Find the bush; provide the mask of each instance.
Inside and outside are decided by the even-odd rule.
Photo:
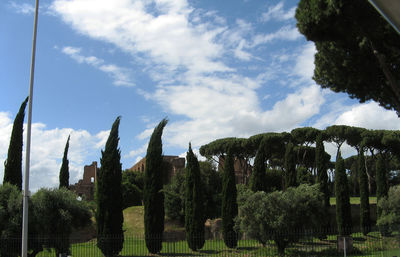
[[[378,202],[378,206],[381,210],[381,214],[377,221],[377,225],[385,228],[388,232],[398,231],[400,227],[400,185],[389,188],[388,196],[381,198]]]
[[[296,242],[304,229],[320,228],[323,207],[322,202],[322,196],[317,185],[311,186],[304,184],[296,188],[294,187],[289,188],[285,191],[276,191],[268,194],[264,192],[257,192],[249,196],[247,201],[241,201],[239,195],[239,201],[241,204],[239,207],[239,214],[236,220],[236,228],[244,232],[264,245],[270,240],[274,240],[277,245],[279,253],[283,254],[286,247],[289,243]],[[242,195],[246,195],[246,191],[242,191]]]
[[[140,172],[130,171],[124,171],[122,174],[122,181],[121,186],[122,188],[123,206],[124,209],[131,206],[137,206],[142,205],[143,195],[143,186],[144,174]]]
[[[171,183],[164,186],[164,193],[165,197],[164,202],[165,212],[166,216],[172,220],[178,221],[182,224],[184,224],[185,213],[184,210],[184,206],[185,198],[184,200],[185,190],[185,175],[184,170],[179,170],[171,179]]]

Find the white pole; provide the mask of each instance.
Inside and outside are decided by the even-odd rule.
[[[36,0],[33,37],[31,62],[30,77],[29,97],[28,114],[27,134],[26,151],[25,168],[24,179],[23,204],[23,214],[22,237],[21,257],[27,257],[28,239],[28,211],[29,189],[29,178],[30,156],[31,134],[32,110],[33,91],[34,73],[35,64],[36,44],[37,28],[38,12],[39,0]]]

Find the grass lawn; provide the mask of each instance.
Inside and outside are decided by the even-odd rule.
[[[360,203],[360,198],[358,197],[350,197],[350,204],[354,204],[359,205]],[[378,198],[374,197],[369,197],[369,203],[372,204],[376,204],[377,200],[376,199]],[[335,197],[331,197],[330,200],[330,204],[332,205],[336,205],[336,199]]]
[[[207,240],[203,248],[197,252],[194,252],[188,248],[186,241],[170,242],[163,242],[163,249],[159,255],[152,255],[148,253],[143,237],[125,237],[124,246],[119,256],[123,257],[134,256],[277,256],[277,252],[276,247],[272,241],[268,242],[264,247],[255,240],[239,240],[237,249],[230,249],[225,246],[223,240]],[[352,234],[355,251],[347,256],[378,256],[385,257],[400,256],[400,251],[399,236],[391,237],[381,238],[378,232],[371,232],[367,237],[360,234]],[[329,235],[326,240],[320,240],[317,238],[309,238],[301,241],[286,248],[285,256],[344,256],[336,251],[337,235]],[[88,257],[103,256],[101,252],[96,246],[96,240],[88,242],[71,245],[71,252],[72,256],[81,256]],[[36,256],[40,257],[55,256],[54,251],[45,251]],[[381,249],[392,249],[383,251]]]

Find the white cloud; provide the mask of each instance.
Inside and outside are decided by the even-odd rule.
[[[252,47],[259,46],[257,45],[268,43],[274,40],[284,40],[293,41],[298,39],[302,37],[300,33],[298,31],[296,27],[290,26],[284,26],[275,32],[267,34],[259,34],[257,35],[253,38]]]
[[[282,21],[284,21],[289,20],[294,18],[296,8],[294,7],[290,8],[289,10],[285,11],[283,7],[284,6],[283,2],[279,2],[279,3],[273,6],[269,7],[267,12],[263,13],[261,19],[263,22],[267,22],[271,20]]]
[[[351,109],[341,114],[334,122],[334,124],[337,124],[353,126],[362,127],[370,129],[379,129],[396,130],[400,129],[400,119],[394,111],[388,111],[381,107],[375,102],[368,102],[370,103],[361,104],[351,107]]]
[[[304,47],[299,56],[297,57],[295,66],[292,73],[303,79],[305,81],[312,81],[312,79],[314,72],[315,67],[314,62],[314,56],[316,52],[316,49],[314,43],[307,43]]]
[[[131,80],[129,75],[129,70],[125,68],[120,67],[114,64],[106,64],[104,60],[93,56],[85,56],[81,54],[81,48],[71,47],[72,46],[63,47],[61,51],[79,63],[87,64],[96,68],[104,72],[110,76],[113,80],[113,84],[117,86],[134,86],[134,84]]]
[[[105,142],[108,137],[109,132],[102,131],[95,135],[92,135],[88,132],[84,130],[76,130],[69,128],[57,129],[47,129],[45,124],[39,123],[32,123],[32,134],[30,164],[30,187],[31,191],[35,191],[42,187],[54,187],[58,186],[58,175],[61,164],[63,153],[68,135],[71,135],[69,152],[68,153],[70,176],[70,184],[75,183],[82,178],[83,170],[83,166],[86,165],[85,158],[90,157],[94,158],[93,152],[97,152],[96,159],[100,154],[100,149],[104,147]],[[9,113],[0,112],[0,178],[2,179],[4,175],[4,161],[7,157],[7,153],[12,127],[12,121]],[[24,130],[24,145],[26,138],[26,127]],[[25,165],[25,157],[23,157],[23,168]],[[22,153],[25,155],[25,145]]]
[[[35,8],[32,4],[26,3],[18,3],[14,1],[10,1],[12,2],[9,2],[9,6],[13,9],[18,13],[23,14],[33,14],[35,12]]]
[[[196,10],[185,0],[176,1],[172,0],[116,0],[112,1],[102,0],[55,0],[52,7],[66,23],[70,24],[76,31],[95,39],[107,42],[132,55],[134,59],[140,58],[141,63],[145,66],[144,70],[157,84],[155,89],[150,86],[138,90],[140,94],[160,105],[166,113],[178,115],[182,118],[169,123],[165,130],[167,145],[186,148],[189,141],[196,147],[217,138],[231,136],[243,137],[267,131],[281,131],[293,128],[319,112],[319,108],[324,101],[321,89],[309,83],[290,88],[291,93],[282,100],[273,104],[272,108],[263,111],[260,101],[265,92],[260,97],[258,91],[267,86],[264,79],[256,75],[255,78],[245,76],[226,63],[226,57],[235,57],[241,60],[249,61],[254,58],[251,51],[258,47],[276,40],[296,40],[301,37],[294,25],[287,25],[270,34],[255,34],[251,24],[238,18],[232,28],[214,12],[207,12]],[[139,135],[139,139],[146,139],[153,130],[153,126]],[[132,151],[128,156],[133,157],[144,153],[143,148]],[[278,72],[287,74],[294,67],[292,62],[286,66],[287,70]],[[99,60],[82,58],[82,62],[91,63]],[[291,74],[298,77],[304,74]],[[287,11],[283,17],[288,17]]]
[[[135,53],[139,52],[148,54],[156,64],[166,64],[173,70],[184,68],[196,73],[222,71],[231,70],[216,59],[224,53],[223,47],[213,42],[214,37],[224,31],[222,27],[210,28],[209,24],[203,23],[197,25],[190,22],[189,17],[193,10],[185,0],[177,1],[168,0],[162,1],[132,1],[124,0],[114,1],[100,0],[96,1],[90,0],[56,0],[51,7],[68,23],[76,30],[91,37],[109,42],[130,53]],[[157,14],[151,13],[149,8],[154,8]]]

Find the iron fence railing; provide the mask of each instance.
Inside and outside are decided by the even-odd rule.
[[[325,230],[321,231],[309,230],[277,232],[271,233],[269,238],[274,238],[274,234],[294,242],[288,244],[284,252],[284,256],[359,256],[400,257],[400,232],[395,232],[389,233],[380,231],[376,229],[366,235],[357,232],[345,237],[338,236],[335,230],[329,231]],[[174,233],[167,233],[162,237],[162,249],[158,255],[161,256],[279,256],[278,250],[274,240],[269,240],[263,244],[256,240],[248,237],[244,234],[239,235],[238,245],[233,250],[225,246],[223,239],[219,238],[212,238],[206,239],[203,247],[197,251],[192,251],[188,246],[187,241],[182,239],[182,235],[174,235]],[[58,249],[67,249],[64,256],[99,257],[104,256],[98,247],[96,238],[83,242],[78,238],[68,238],[55,236],[49,237],[35,237],[31,236],[28,241],[31,256],[45,257],[49,256],[53,257],[61,255],[59,251],[56,253],[54,246],[58,246]],[[147,250],[144,235],[126,235],[124,237],[123,247],[118,256],[126,257],[131,256],[155,256]],[[21,238],[4,238],[0,240],[0,257],[7,257],[19,256],[21,242]],[[69,248],[63,248],[69,242],[71,242]],[[36,255],[32,255],[32,249],[36,249]],[[111,242],[114,237],[110,237]]]

